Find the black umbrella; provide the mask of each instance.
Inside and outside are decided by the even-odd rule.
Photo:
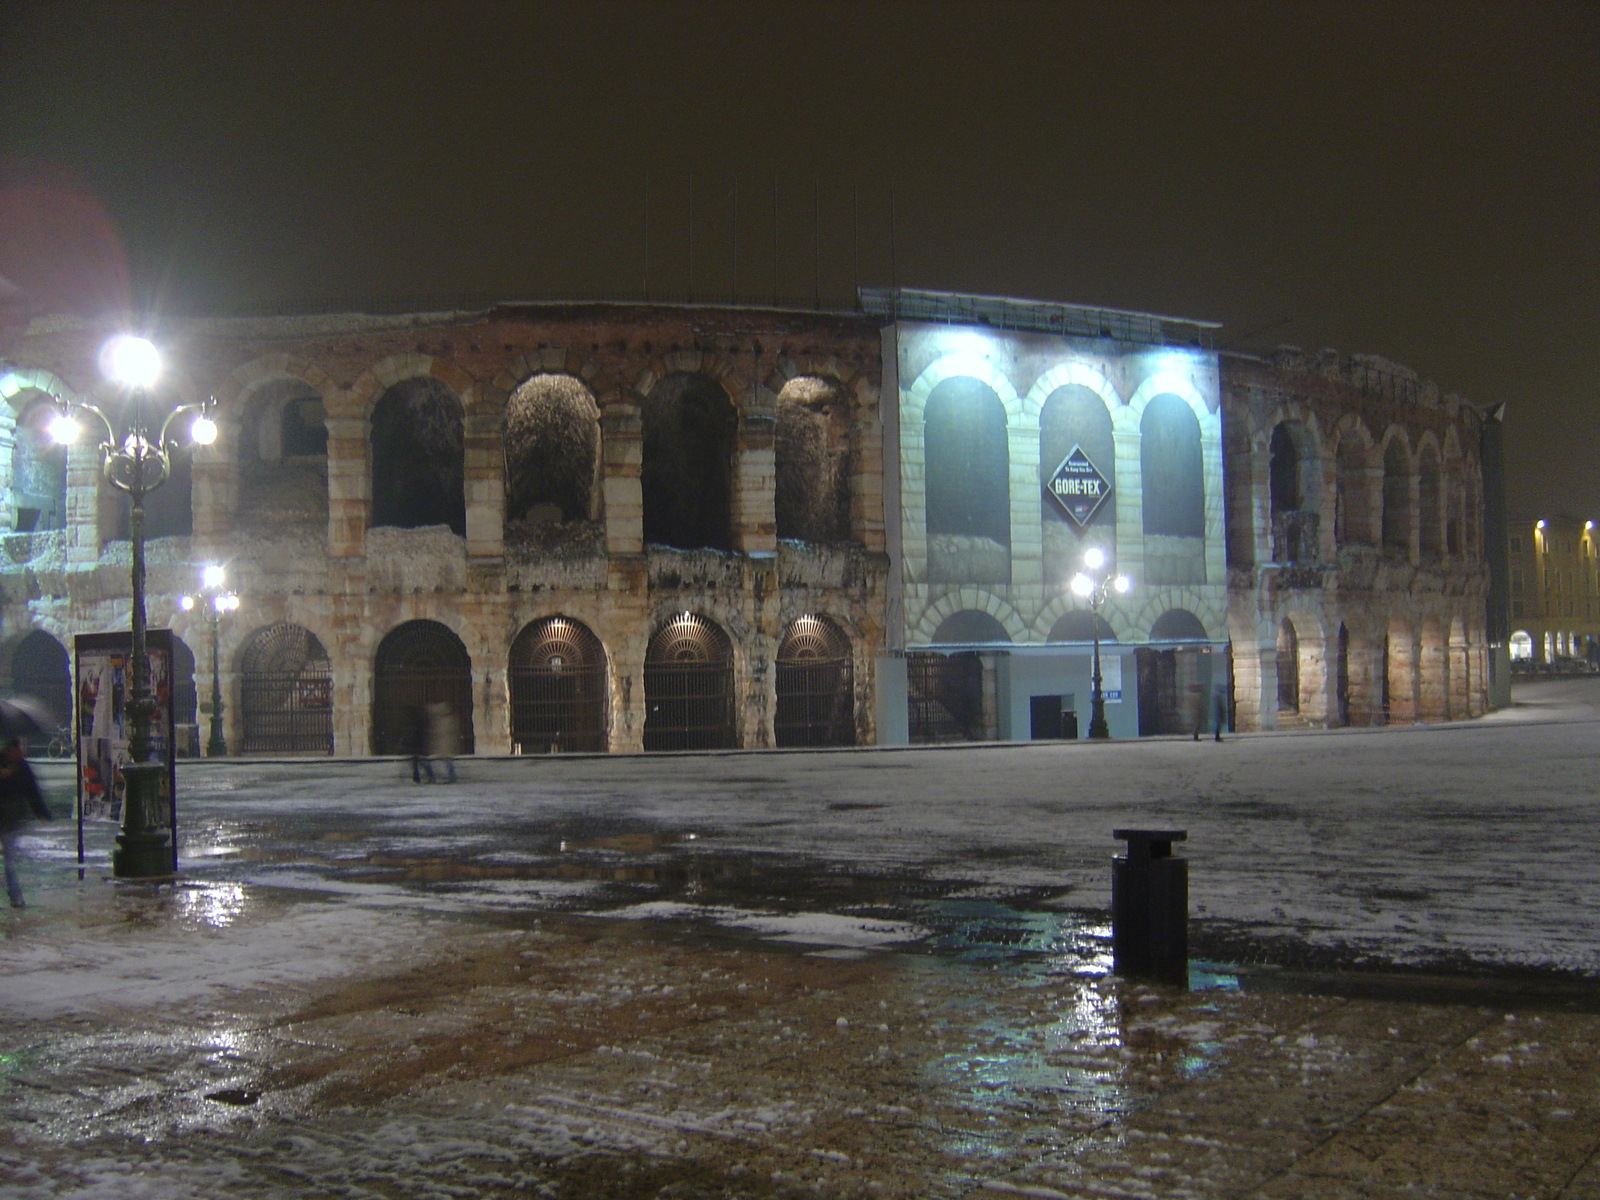
[[[49,707],[37,698],[27,695],[19,695],[0,699],[0,736],[27,738],[37,736],[47,736],[55,732],[60,724],[59,720]]]

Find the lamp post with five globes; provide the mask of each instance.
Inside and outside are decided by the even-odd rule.
[[[180,607],[187,612],[203,604],[210,618],[212,674],[211,728],[206,750],[207,757],[227,756],[227,750],[223,728],[223,702],[220,684],[219,661],[219,626],[221,617],[224,613],[236,611],[241,604],[237,594],[225,588],[225,568],[216,564],[208,564],[202,571],[203,595],[197,596],[185,594],[180,597]]]
[[[1083,562],[1087,570],[1074,576],[1070,584],[1072,592],[1080,598],[1088,601],[1092,617],[1093,643],[1092,710],[1088,734],[1090,739],[1106,739],[1110,737],[1106,719],[1102,681],[1099,630],[1101,608],[1111,591],[1126,595],[1132,583],[1126,575],[1098,575],[1106,563],[1106,556],[1099,547],[1091,547],[1084,553]]]
[[[124,432],[120,440],[110,419],[96,405],[55,397],[59,410],[49,430],[56,443],[70,446],[84,431],[75,414],[86,414],[97,424],[101,437],[97,449],[106,482],[130,497],[129,530],[132,554],[131,583],[131,695],[127,704],[130,762],[121,769],[125,782],[122,826],[112,854],[113,875],[126,878],[150,878],[170,875],[174,866],[167,832],[156,823],[162,765],[150,760],[152,720],[156,705],[151,693],[146,638],[145,583],[145,497],[168,480],[171,455],[181,444],[170,435],[177,419],[184,414],[196,414],[188,429],[190,443],[208,445],[215,441],[218,429],[211,417],[212,403],[181,405],[166,414],[153,440],[146,418],[147,393],[159,377],[162,364],[157,348],[143,338],[122,335],[108,342],[100,355],[105,376],[125,391]]]

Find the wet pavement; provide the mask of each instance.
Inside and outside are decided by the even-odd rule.
[[[0,921],[0,1194],[9,1197],[985,1197],[1600,1198],[1600,913],[1591,847],[1587,744],[1600,717],[1600,688],[1539,691],[1521,710],[1469,726],[1182,743],[856,754],[469,762],[460,786],[410,787],[397,764],[188,764],[180,773],[182,876],[164,887],[112,883],[104,868],[113,829],[91,825],[81,880],[67,827],[40,829],[24,877],[32,907]],[[1113,978],[1105,911],[1112,824],[1188,825],[1195,917],[1188,991]],[[1523,787],[1512,746],[1543,764]]]

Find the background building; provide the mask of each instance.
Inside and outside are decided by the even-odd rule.
[[[1567,516],[1514,520],[1507,538],[1510,604],[1510,652],[1512,663],[1518,667],[1600,664],[1600,572],[1596,559],[1597,540],[1594,521]]]

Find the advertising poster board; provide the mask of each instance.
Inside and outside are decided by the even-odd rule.
[[[75,639],[74,703],[77,756],[77,827],[79,868],[85,862],[84,829],[86,822],[121,822],[125,782],[120,768],[130,760],[127,703],[132,693],[131,632],[77,635]],[[156,703],[151,725],[151,759],[165,764],[154,821],[169,825],[174,873],[177,868],[177,831],[175,803],[174,715],[172,701],[172,636],[169,630],[147,630],[150,691]]]

